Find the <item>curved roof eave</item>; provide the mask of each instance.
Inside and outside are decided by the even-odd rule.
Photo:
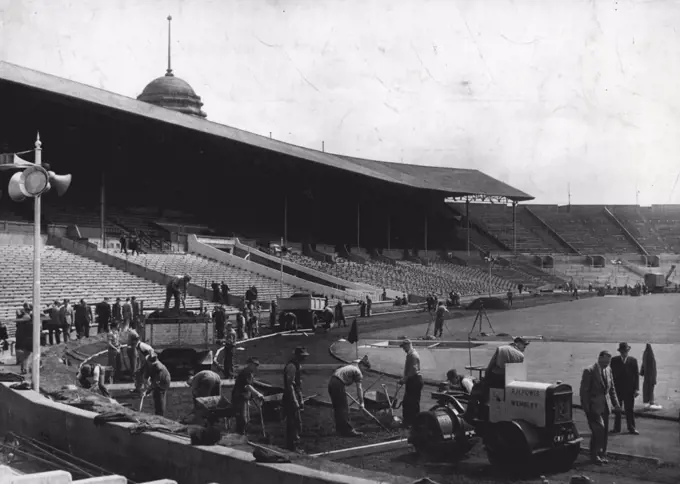
[[[409,164],[400,169],[401,164],[355,158],[323,152],[286,143],[210,121],[149,104],[132,98],[6,62],[0,60],[0,79],[58,95],[77,99],[111,109],[171,124],[206,134],[238,142],[282,154],[310,161],[388,182],[429,190],[441,191],[454,195],[465,195],[484,194],[471,185],[461,191],[460,183],[449,186],[445,183],[429,181],[424,175],[428,172],[447,170],[447,176],[460,175],[464,170],[430,167],[415,167]],[[466,170],[476,173],[499,193],[486,193],[493,196],[501,196],[516,200],[532,200],[532,197],[476,170]]]

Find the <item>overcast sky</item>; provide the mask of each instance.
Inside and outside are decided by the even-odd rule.
[[[680,2],[673,0],[278,0],[94,1],[77,0],[0,0],[0,59],[135,98],[149,81],[164,74],[167,66],[167,14],[173,15],[172,66],[175,74],[189,82],[204,101],[209,120],[318,150],[324,140],[326,151],[389,161],[479,169],[537,197],[536,202],[566,204],[569,184],[573,203],[634,204],[638,187],[640,204],[680,203],[680,186],[674,188],[680,169]]]

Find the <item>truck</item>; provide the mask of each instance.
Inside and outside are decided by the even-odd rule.
[[[211,367],[213,356],[211,349],[216,344],[215,339],[214,323],[211,319],[201,315],[195,315],[192,311],[181,310],[178,314],[177,310],[157,310],[145,317],[141,338],[159,353],[159,359],[168,369],[173,377],[185,377],[190,371],[197,372]]]
[[[323,296],[309,293],[296,293],[288,298],[283,298],[279,297],[277,300],[277,309],[279,313],[277,319],[280,331],[283,327],[281,321],[281,317],[283,313],[290,312],[296,315],[298,328],[315,330],[320,319],[323,319],[322,314],[325,311],[326,301]]]
[[[663,292],[666,285],[666,278],[663,274],[647,273],[644,277],[644,282],[647,287],[651,293],[656,293]]]

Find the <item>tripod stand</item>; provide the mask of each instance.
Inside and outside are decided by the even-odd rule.
[[[491,323],[487,313],[484,307],[483,303],[480,302],[480,306],[478,311],[473,322],[473,324],[469,334],[470,336],[474,331],[478,324],[479,326],[479,333],[483,333],[483,318],[485,318],[488,325],[491,331],[491,332],[495,334],[495,331]]]

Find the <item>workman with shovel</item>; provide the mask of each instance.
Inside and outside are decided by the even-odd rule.
[[[145,376],[145,380],[150,380],[150,388],[144,393],[144,397],[152,393],[154,404],[155,415],[164,416],[166,405],[167,390],[169,390],[171,382],[171,376],[166,366],[158,360],[155,354],[147,357],[147,362]]]
[[[305,347],[297,347],[294,352],[293,357],[284,367],[284,374],[283,383],[284,391],[282,401],[282,407],[286,422],[286,445],[288,450],[295,451],[299,450],[301,427],[301,417],[300,413],[304,408],[304,404],[302,396],[301,379],[301,364],[305,361],[309,354]]]
[[[129,346],[128,355],[130,359],[130,368],[133,373],[135,382],[135,388],[129,391],[136,393],[140,392],[144,379],[148,358],[156,355],[155,350],[148,344],[141,341],[139,335],[134,329],[129,332]]]
[[[249,404],[250,400],[254,398],[260,401],[260,411],[262,411],[261,406],[264,396],[253,387],[254,380],[254,376],[260,363],[257,358],[252,357],[247,360],[247,367],[241,370],[236,378],[232,392],[232,399],[231,403],[235,412],[236,428],[236,432],[241,435],[247,435],[247,425],[250,419]]]
[[[364,404],[362,382],[363,378],[362,369],[368,370],[371,366],[366,354],[362,359],[356,360],[351,364],[342,367],[336,370],[331,377],[328,384],[328,391],[330,396],[334,411],[336,431],[339,435],[350,437],[364,435],[353,428],[349,420],[349,406],[347,397],[346,388],[353,384],[356,385],[357,395],[357,399],[362,409],[364,409]]]

